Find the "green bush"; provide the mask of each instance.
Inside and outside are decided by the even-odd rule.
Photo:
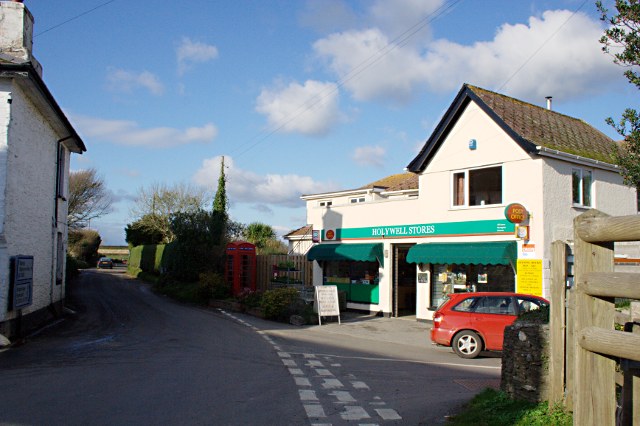
[[[522,322],[528,322],[540,324],[545,324],[549,323],[550,313],[550,306],[544,306],[539,309],[535,309],[521,313],[515,321]]]
[[[101,241],[100,235],[96,231],[84,229],[80,230],[70,230],[68,234],[68,250],[71,255],[72,256],[77,259],[95,265],[99,257],[98,251]]]
[[[224,278],[221,274],[213,272],[205,272],[199,274],[198,287],[198,291],[202,299],[207,302],[210,299],[214,299],[223,300],[231,297],[231,286],[225,282]]]
[[[290,306],[299,299],[299,292],[295,288],[285,287],[266,291],[263,295],[261,305],[266,319],[273,319],[281,321],[288,321],[290,312]]]
[[[248,289],[245,289],[240,293],[236,296],[236,300],[241,303],[248,308],[255,308],[260,307],[263,295],[261,292],[256,291]]]

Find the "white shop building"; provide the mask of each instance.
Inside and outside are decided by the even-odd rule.
[[[335,285],[347,294],[348,307],[394,316],[415,315],[419,319],[431,319],[429,308],[436,306],[444,293],[472,289],[479,291],[513,291],[548,296],[551,242],[561,240],[570,244],[573,238],[572,218],[593,207],[611,215],[628,215],[638,213],[636,190],[624,185],[613,159],[616,142],[581,120],[512,98],[469,85],[464,85],[421,151],[407,166],[408,173],[395,175],[358,189],[301,196],[307,202],[307,224],[312,227],[313,244],[306,256],[314,262],[313,285]]]

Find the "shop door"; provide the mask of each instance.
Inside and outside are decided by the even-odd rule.
[[[416,265],[412,263],[407,263],[406,259],[408,251],[413,245],[393,245],[393,314],[395,317],[406,316],[416,316],[416,293],[417,289],[416,278]]]

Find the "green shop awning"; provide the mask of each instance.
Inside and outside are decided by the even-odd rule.
[[[407,262],[414,263],[451,264],[457,264],[512,265],[515,269],[517,260],[517,244],[514,240],[504,242],[480,242],[458,243],[430,243],[418,244],[410,248],[407,255]]]
[[[312,247],[307,254],[308,260],[340,260],[363,261],[377,261],[383,266],[383,243],[354,243],[352,244],[319,244]]]

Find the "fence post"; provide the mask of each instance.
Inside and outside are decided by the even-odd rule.
[[[549,383],[549,405],[552,406],[556,403],[563,401],[564,395],[565,361],[565,305],[566,283],[566,246],[564,242],[560,241],[553,241],[551,248],[552,263],[551,280],[550,303],[550,344]]]
[[[574,425],[615,425],[616,412],[615,361],[584,349],[580,345],[581,333],[584,328],[592,326],[610,329],[614,328],[614,313],[613,298],[596,298],[585,293],[584,289],[587,272],[613,272],[613,243],[589,243],[583,240],[578,231],[589,219],[607,216],[596,210],[591,210],[574,219],[575,236],[574,240],[575,296],[575,324],[573,344],[575,353],[574,388]]]

